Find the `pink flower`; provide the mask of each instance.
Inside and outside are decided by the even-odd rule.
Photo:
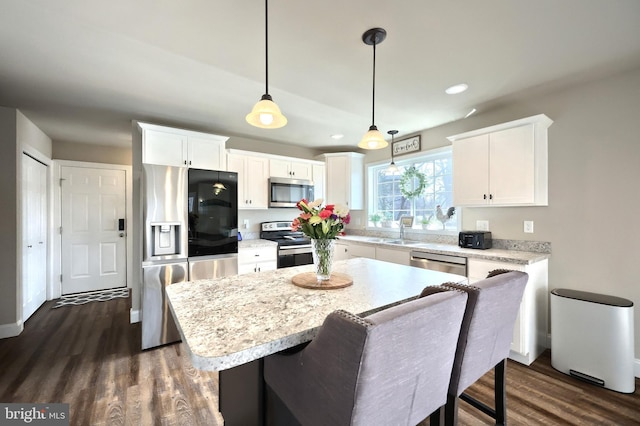
[[[300,218],[304,220],[309,220],[312,216],[312,214],[310,213],[302,213],[301,215],[300,213]]]
[[[332,214],[332,210],[331,210],[326,209],[326,208],[319,212],[319,214],[320,218],[325,219],[329,218],[333,213]]]
[[[342,218],[342,219],[345,224],[349,224],[350,222],[350,215],[348,212],[347,215]]]
[[[292,226],[292,231],[297,231],[300,225],[300,222],[298,218],[295,218],[292,223],[291,228]]]

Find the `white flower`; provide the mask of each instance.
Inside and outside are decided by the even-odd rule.
[[[323,201],[323,199],[319,198],[308,204],[309,208],[314,209],[312,208],[316,208],[322,205]]]
[[[334,213],[340,217],[345,217],[349,212],[349,211],[348,207],[345,206],[340,204],[336,204],[334,207]]]

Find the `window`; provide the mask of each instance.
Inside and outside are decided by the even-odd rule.
[[[389,163],[368,165],[369,198],[368,213],[368,225],[378,227],[398,227],[401,215],[414,216],[413,228],[434,231],[457,231],[459,227],[459,212],[453,208],[452,158],[451,147],[434,150],[406,159],[394,159],[399,171],[395,174],[390,174],[387,170]]]

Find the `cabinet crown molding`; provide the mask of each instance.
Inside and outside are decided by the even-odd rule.
[[[235,149],[230,148],[226,150],[227,154],[241,155],[259,157],[270,159],[289,161],[305,162],[306,163],[313,164],[324,165],[324,161],[313,160],[296,157],[291,157],[273,154]]]
[[[541,129],[547,129],[554,121],[544,114],[536,115],[516,120],[495,125],[479,129],[458,134],[446,137],[449,141],[453,142],[457,140],[481,135],[511,128],[518,127],[529,124],[533,124]]]
[[[224,136],[211,133],[201,132],[190,130],[159,125],[150,123],[136,121],[137,126],[141,130],[152,130],[169,133],[201,138],[224,142],[230,138],[228,136]]]

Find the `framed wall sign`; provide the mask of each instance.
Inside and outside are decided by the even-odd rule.
[[[394,142],[392,147],[393,155],[396,156],[410,153],[417,152],[421,150],[421,139],[420,134],[412,137],[397,141]]]

